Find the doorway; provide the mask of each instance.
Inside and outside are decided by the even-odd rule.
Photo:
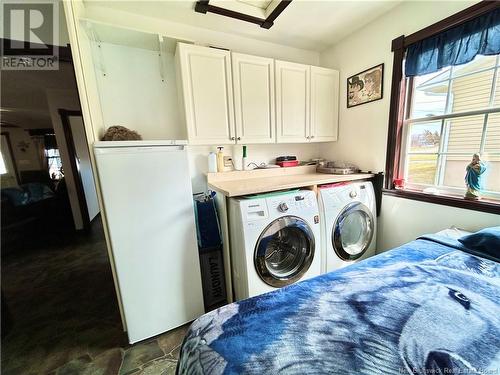
[[[62,57],[58,70],[2,70],[0,116],[1,139],[0,158],[1,195],[1,257],[2,337],[1,356],[2,374],[47,373],[69,373],[78,364],[93,363],[93,359],[104,368],[120,364],[127,341],[122,326],[105,239],[90,156],[91,149],[86,137],[69,45],[60,48]]]
[[[83,227],[87,231],[92,222],[100,212],[89,150],[83,119],[81,111],[59,109],[58,112],[60,116],[63,127],[70,165],[75,182],[76,191],[77,193],[79,210]]]

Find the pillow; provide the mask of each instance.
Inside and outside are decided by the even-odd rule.
[[[492,256],[496,258],[500,258],[500,226],[496,227],[486,228],[475,233],[461,237],[457,240],[467,248],[474,251]]]
[[[471,234],[471,232],[452,226],[452,227],[440,231],[436,233],[438,235],[457,240],[460,238],[465,236]]]

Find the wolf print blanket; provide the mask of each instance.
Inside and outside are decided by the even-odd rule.
[[[357,374],[376,375],[399,374],[500,374],[500,264],[459,250],[450,240],[426,237],[345,268],[259,296],[225,306],[201,317],[192,324],[184,341],[177,370],[181,374]]]

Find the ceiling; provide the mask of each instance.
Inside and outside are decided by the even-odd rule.
[[[257,7],[261,9],[267,9],[267,8],[272,1],[273,0],[237,0],[235,1],[239,2]]]
[[[24,71],[6,70],[2,71],[1,88],[1,97],[0,120],[3,126],[8,125],[26,129],[45,128],[52,128],[52,124],[46,94],[46,89],[69,89],[76,90],[76,84],[74,76],[73,67],[70,63],[59,62],[59,70],[50,71],[46,70]]]
[[[189,0],[149,1],[116,1],[86,0],[86,6],[96,6],[133,13],[139,15],[171,21],[228,33],[303,49],[318,51],[322,51],[385,13],[399,4],[402,0],[387,1],[381,0],[362,1],[312,0],[294,0],[276,20],[273,27],[268,30],[261,28],[257,25],[211,13],[203,14],[194,12],[195,1]],[[219,5],[225,2],[232,6],[243,3],[263,10],[271,2],[263,0],[216,0]]]

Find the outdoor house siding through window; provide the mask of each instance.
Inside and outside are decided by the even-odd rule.
[[[402,148],[404,163],[401,164],[404,169],[403,173],[410,186],[421,188],[432,186],[445,189],[463,189],[465,168],[474,153],[480,153],[488,169],[484,177],[484,188],[490,197],[500,197],[500,86],[499,67],[500,59],[498,55],[493,56],[477,56],[471,63],[445,68],[438,72],[412,78],[408,78],[409,83],[407,97],[412,99],[408,102],[405,124],[406,144]]]

